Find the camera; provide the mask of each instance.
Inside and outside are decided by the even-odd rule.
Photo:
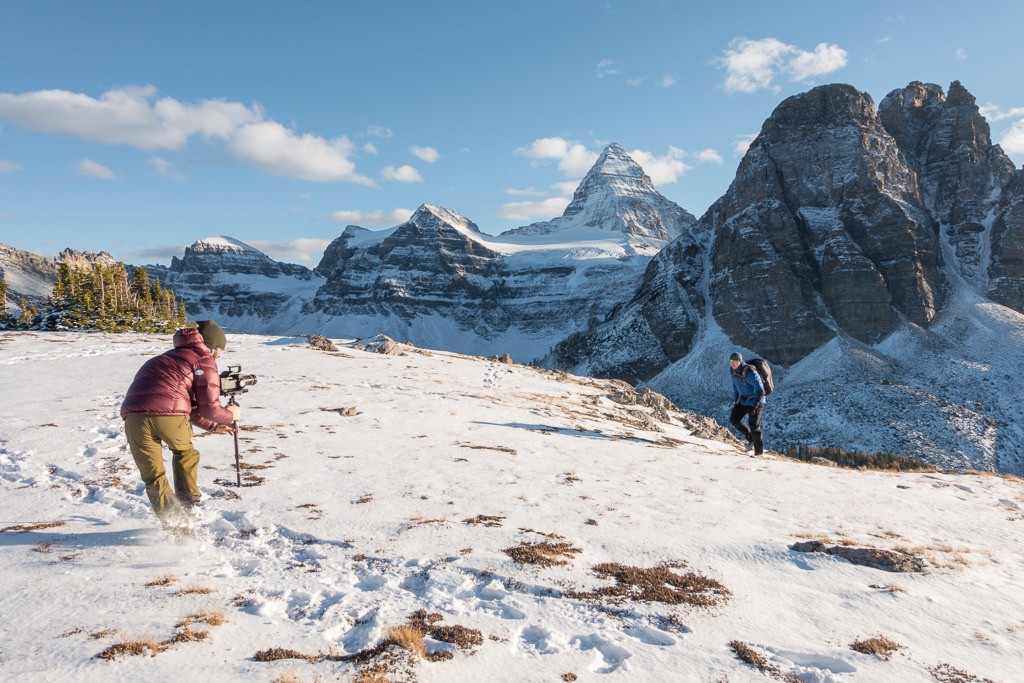
[[[220,373],[221,383],[221,394],[227,396],[233,396],[233,395],[246,392],[248,387],[257,384],[257,377],[252,374],[241,374],[241,366],[228,366],[227,370]]]

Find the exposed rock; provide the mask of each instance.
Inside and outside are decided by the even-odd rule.
[[[894,330],[902,317],[921,325],[928,325],[942,301],[938,239],[932,222],[920,202],[914,172],[906,164],[895,141],[882,126],[870,97],[847,85],[829,85],[787,99],[778,106],[748,150],[727,193],[700,219],[715,235],[711,256],[710,290],[715,318],[731,339],[782,364],[801,359],[836,335],[836,328],[866,343],[878,342]]]
[[[891,92],[879,103],[879,116],[886,129],[893,137],[916,173],[922,201],[950,243],[959,272],[969,282],[982,290],[987,289],[986,252],[990,245],[988,230],[1002,190],[1014,174],[1015,166],[1000,147],[992,143],[989,126],[981,114],[972,95],[956,80],[950,85],[948,95],[939,86],[915,81],[902,89]]]
[[[334,343],[322,335],[312,335],[307,337],[310,348],[323,351],[334,352],[338,350]]]
[[[836,546],[828,547],[820,541],[809,541],[794,543],[790,548],[795,552],[808,553],[822,553],[842,557],[853,564],[890,572],[897,572],[906,573],[923,571],[925,563],[922,559],[912,555],[900,552],[881,549],[867,548],[855,548],[843,546]]]
[[[382,334],[380,334],[366,341],[364,347],[366,351],[389,355],[400,355],[404,352],[402,346],[397,343],[389,337]]]

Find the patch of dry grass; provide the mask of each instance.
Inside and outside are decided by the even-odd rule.
[[[270,662],[288,659],[296,659],[314,662],[321,661],[321,656],[317,655],[310,655],[286,648],[275,647],[259,651],[253,656],[254,661],[261,662]]]
[[[462,520],[464,523],[474,525],[481,525],[487,527],[502,527],[502,521],[506,518],[503,516],[481,515],[477,515],[476,517],[468,518]]]
[[[96,655],[97,658],[111,661],[123,656],[134,656],[148,654],[155,657],[160,652],[166,649],[166,645],[153,639],[146,638],[144,639],[126,640],[112,645]]]
[[[177,582],[177,577],[171,573],[164,576],[145,583],[145,587],[160,587],[170,585]]]
[[[929,668],[929,671],[934,679],[940,683],[996,683],[990,679],[979,677],[962,670],[958,669],[947,663],[943,663]]]
[[[855,651],[865,654],[871,654],[876,655],[887,661],[891,658],[893,652],[903,649],[902,645],[883,636],[879,636],[856,641],[850,644],[850,648]]]
[[[191,584],[178,590],[173,595],[177,597],[194,594],[197,595],[205,595],[213,593],[213,589],[197,584]]]
[[[769,663],[766,657],[758,652],[742,641],[732,640],[729,645],[736,657],[745,663],[778,680],[782,680],[786,683],[802,683],[799,679],[789,674],[785,674],[777,667]]]
[[[625,565],[618,563],[603,563],[593,567],[592,571],[600,577],[614,579],[617,584],[586,592],[570,592],[569,597],[587,600],[605,600],[616,603],[628,600],[638,602],[658,602],[676,605],[681,604],[704,608],[718,607],[731,597],[731,591],[718,581],[693,572],[678,574],[672,570],[674,565],[663,565],[647,568]]]
[[[524,543],[518,546],[507,548],[502,551],[509,555],[517,564],[531,564],[546,567],[569,564],[575,555],[583,551],[567,542],[552,542],[544,541],[536,543]]]
[[[57,521],[53,522],[48,522],[23,525],[13,525],[0,529],[0,533],[8,532],[21,533],[36,531],[64,526],[67,523],[63,521]]]

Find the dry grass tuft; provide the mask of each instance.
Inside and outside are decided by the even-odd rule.
[[[298,659],[316,663],[322,659],[319,655],[309,655],[290,649],[276,647],[259,651],[254,655],[253,659],[258,662],[269,662],[287,659]]]
[[[181,596],[194,594],[201,595],[206,595],[212,593],[213,589],[197,584],[191,584],[175,592],[173,596]]]
[[[397,645],[407,651],[421,658],[426,658],[426,652],[424,642],[425,633],[419,628],[412,624],[389,627],[385,638],[386,643]]]
[[[160,587],[170,585],[177,582],[177,577],[172,574],[167,574],[167,575],[153,580],[146,583],[144,587]]]
[[[155,656],[166,648],[164,644],[151,639],[139,639],[137,640],[123,641],[112,645],[96,655],[97,658],[112,661],[122,656],[150,654],[150,656]]]
[[[772,677],[778,680],[782,680],[786,683],[802,683],[799,679],[789,674],[785,674],[777,667],[769,663],[766,657],[761,654],[742,641],[734,640],[729,643],[729,645],[736,657],[747,664]]]
[[[989,678],[980,678],[967,672],[958,669],[947,663],[943,663],[930,668],[929,671],[932,675],[934,679],[940,683],[996,683]]]
[[[504,549],[503,551],[519,564],[532,564],[546,567],[569,564],[572,558],[583,551],[567,542],[554,543],[545,541],[537,543],[524,543],[518,546]]]
[[[174,643],[191,642],[195,642],[205,640],[209,635],[209,631],[203,630],[194,631],[189,624],[179,628],[175,636],[169,641]]]
[[[409,623],[423,633],[436,640],[456,645],[463,650],[470,650],[482,644],[483,640],[482,633],[478,630],[459,625],[444,626],[438,624],[444,617],[438,613],[429,613],[421,609],[409,616]],[[443,653],[435,653],[436,656]]]
[[[587,600],[597,600],[608,599],[614,602],[629,600],[637,602],[659,602],[669,604],[683,604],[697,607],[708,608],[720,605],[731,597],[731,591],[718,581],[693,572],[680,575],[674,572],[671,565],[662,565],[651,568],[636,567],[615,563],[603,563],[593,567],[592,571],[602,577],[615,579],[616,585],[582,593],[576,592],[569,593],[570,597]]]
[[[882,636],[875,637],[856,641],[850,644],[850,648],[855,651],[865,654],[871,654],[876,655],[887,661],[891,658],[892,653],[904,648],[903,646],[896,642]]]
[[[51,522],[23,525],[16,525],[10,526],[0,529],[0,533],[9,532],[22,533],[46,529],[60,527],[67,523],[63,521],[57,521],[55,522]]]
[[[196,623],[203,623],[212,626],[221,626],[224,622],[224,617],[223,612],[218,611],[214,612],[202,610],[198,612],[187,616],[176,625],[176,628],[187,628]]]
[[[477,515],[476,517],[468,518],[462,520],[465,524],[480,525],[487,527],[502,527],[502,521],[506,518],[503,516]]]

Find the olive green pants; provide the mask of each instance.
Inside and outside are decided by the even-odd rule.
[[[156,514],[162,519],[181,513],[179,500],[196,502],[201,495],[197,482],[197,476],[200,454],[192,444],[193,433],[189,416],[130,415],[125,418],[125,431],[129,446],[146,488],[147,495]],[[171,463],[174,485],[173,492],[168,483],[164,465],[162,447],[165,443],[172,453]]]

